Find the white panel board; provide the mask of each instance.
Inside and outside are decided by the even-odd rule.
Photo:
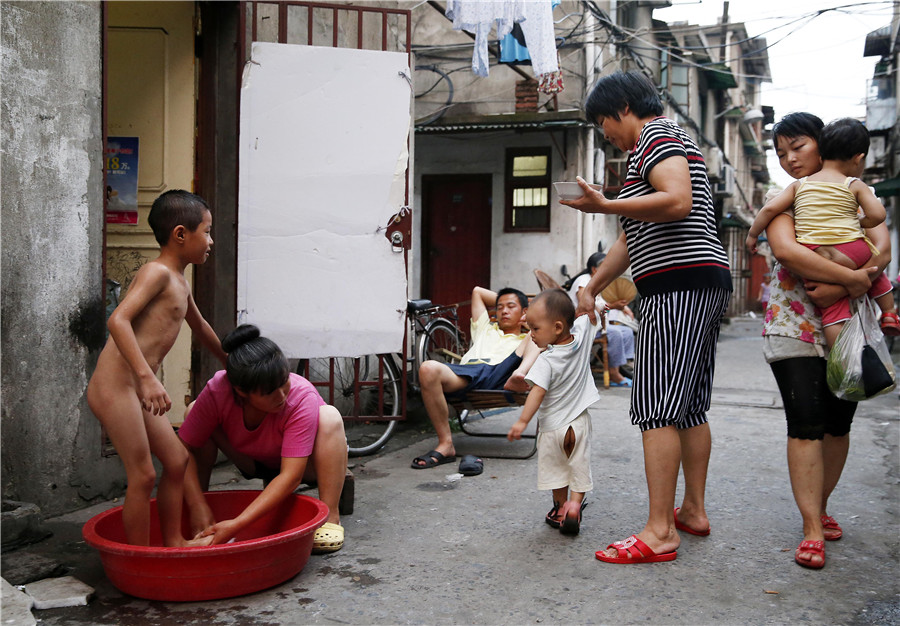
[[[245,69],[241,97],[238,235],[238,321],[256,324],[291,357],[351,356],[401,351],[407,293],[403,255],[392,251],[382,229],[403,204],[411,95],[407,54],[399,53],[254,42],[250,61]]]

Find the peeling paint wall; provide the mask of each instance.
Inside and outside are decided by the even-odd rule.
[[[3,2],[0,6],[2,34],[2,219],[2,401],[2,497],[37,503],[45,514],[64,512],[122,488],[123,476],[119,459],[100,457],[100,427],[88,408],[83,394],[97,355],[105,339],[105,308],[102,278],[103,215],[102,194],[102,92],[101,5],[94,2]]]

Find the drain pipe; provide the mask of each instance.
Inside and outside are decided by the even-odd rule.
[[[591,214],[581,213],[577,229],[579,234],[577,247],[579,267],[583,267],[586,261],[587,251],[595,249],[596,243],[592,241],[594,216]],[[583,176],[588,183],[595,183],[597,179],[597,173],[595,167],[595,132],[590,119],[589,124],[585,129],[583,146],[584,150],[582,168]],[[590,89],[594,83],[596,63],[595,58],[596,48],[592,34],[585,43],[585,66],[586,88]],[[588,11],[585,22],[585,29],[587,33],[595,33],[596,20],[592,12]]]

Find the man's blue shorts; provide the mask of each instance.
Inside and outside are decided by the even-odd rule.
[[[458,376],[469,379],[468,385],[463,389],[447,395],[462,394],[472,389],[495,390],[501,389],[512,374],[518,367],[523,359],[514,352],[503,361],[494,365],[481,363],[477,364],[448,364],[449,368]]]

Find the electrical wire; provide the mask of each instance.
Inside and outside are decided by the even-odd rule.
[[[729,42],[730,45],[738,45],[760,40],[765,35],[782,30],[796,24],[790,31],[771,43],[767,41],[764,47],[751,49],[740,55],[723,61],[727,63],[756,56],[780,43],[819,17],[830,12],[842,12],[850,15],[869,14],[900,3],[896,0],[889,2],[885,0],[870,0],[872,1],[839,5],[807,12],[800,15],[763,17],[753,20],[745,20],[741,23],[781,20],[789,20],[764,31],[760,34]],[[618,37],[608,37],[604,40],[593,39],[595,43],[602,46],[612,43],[619,45],[626,45],[636,40],[649,50],[664,51],[668,52],[671,58],[681,64],[700,69],[709,69],[708,67],[674,51],[709,50],[707,46],[688,46],[666,47],[645,39],[646,35],[663,33],[667,31],[672,33],[691,32],[713,28],[718,26],[676,25],[663,29],[652,29],[632,30],[616,25],[619,32]],[[556,35],[559,42],[558,48],[581,47],[585,42],[577,38],[608,31],[608,27],[612,24],[611,19],[601,17],[594,13],[598,23],[592,28],[576,29],[583,23],[583,19],[565,35]],[[467,43],[424,46],[412,46],[415,51],[421,51],[453,48],[471,50],[474,44]],[[757,80],[771,80],[771,76],[731,71],[733,76]],[[582,2],[586,7],[592,3],[595,9],[602,12],[595,3]],[[575,14],[568,14],[555,23],[560,23]],[[644,58],[656,61],[656,58],[637,52]],[[867,11],[863,7],[873,7]],[[620,7],[629,4],[624,2]]]
[[[579,38],[590,36],[601,48],[613,44],[627,49],[629,57],[640,67],[646,71],[646,60],[659,61],[658,56],[643,50],[666,51],[672,59],[684,65],[703,70],[710,70],[709,66],[672,51],[673,47],[661,46],[644,38],[651,34],[690,32],[711,28],[710,26],[684,25],[669,26],[665,29],[651,29],[631,30],[612,23],[608,16],[593,2],[583,1],[582,5],[593,14],[597,21],[592,28],[583,27],[583,16],[566,34],[557,36],[559,50],[580,48],[586,43]],[[817,18],[829,12],[844,12],[850,14],[870,14],[874,12],[863,8],[869,6],[881,10],[888,3],[882,0],[841,5],[808,12],[798,16],[766,17],[746,21],[741,23],[788,19],[787,23],[773,27],[759,35],[729,42],[730,45],[750,43],[765,35],[794,25],[792,29],[777,40],[760,48],[749,50],[743,54],[726,60],[732,62],[758,55],[781,42]],[[447,75],[471,69],[468,57],[474,47],[473,41],[454,44],[426,45],[413,45],[418,58],[456,63],[460,63],[458,67],[442,68]],[[771,80],[771,76],[731,71],[735,77],[757,80]],[[475,104],[498,101],[491,96],[457,103]],[[601,71],[611,64],[621,67],[621,60],[613,56],[602,64]],[[678,46],[673,49],[681,52],[708,48],[701,46]],[[554,23],[559,24],[577,14],[568,14]],[[568,71],[571,75],[584,78],[583,73]],[[452,56],[455,51],[463,52],[462,56]],[[679,110],[680,117],[691,119]],[[670,102],[676,103],[669,93]],[[892,5],[900,4],[895,0]]]

